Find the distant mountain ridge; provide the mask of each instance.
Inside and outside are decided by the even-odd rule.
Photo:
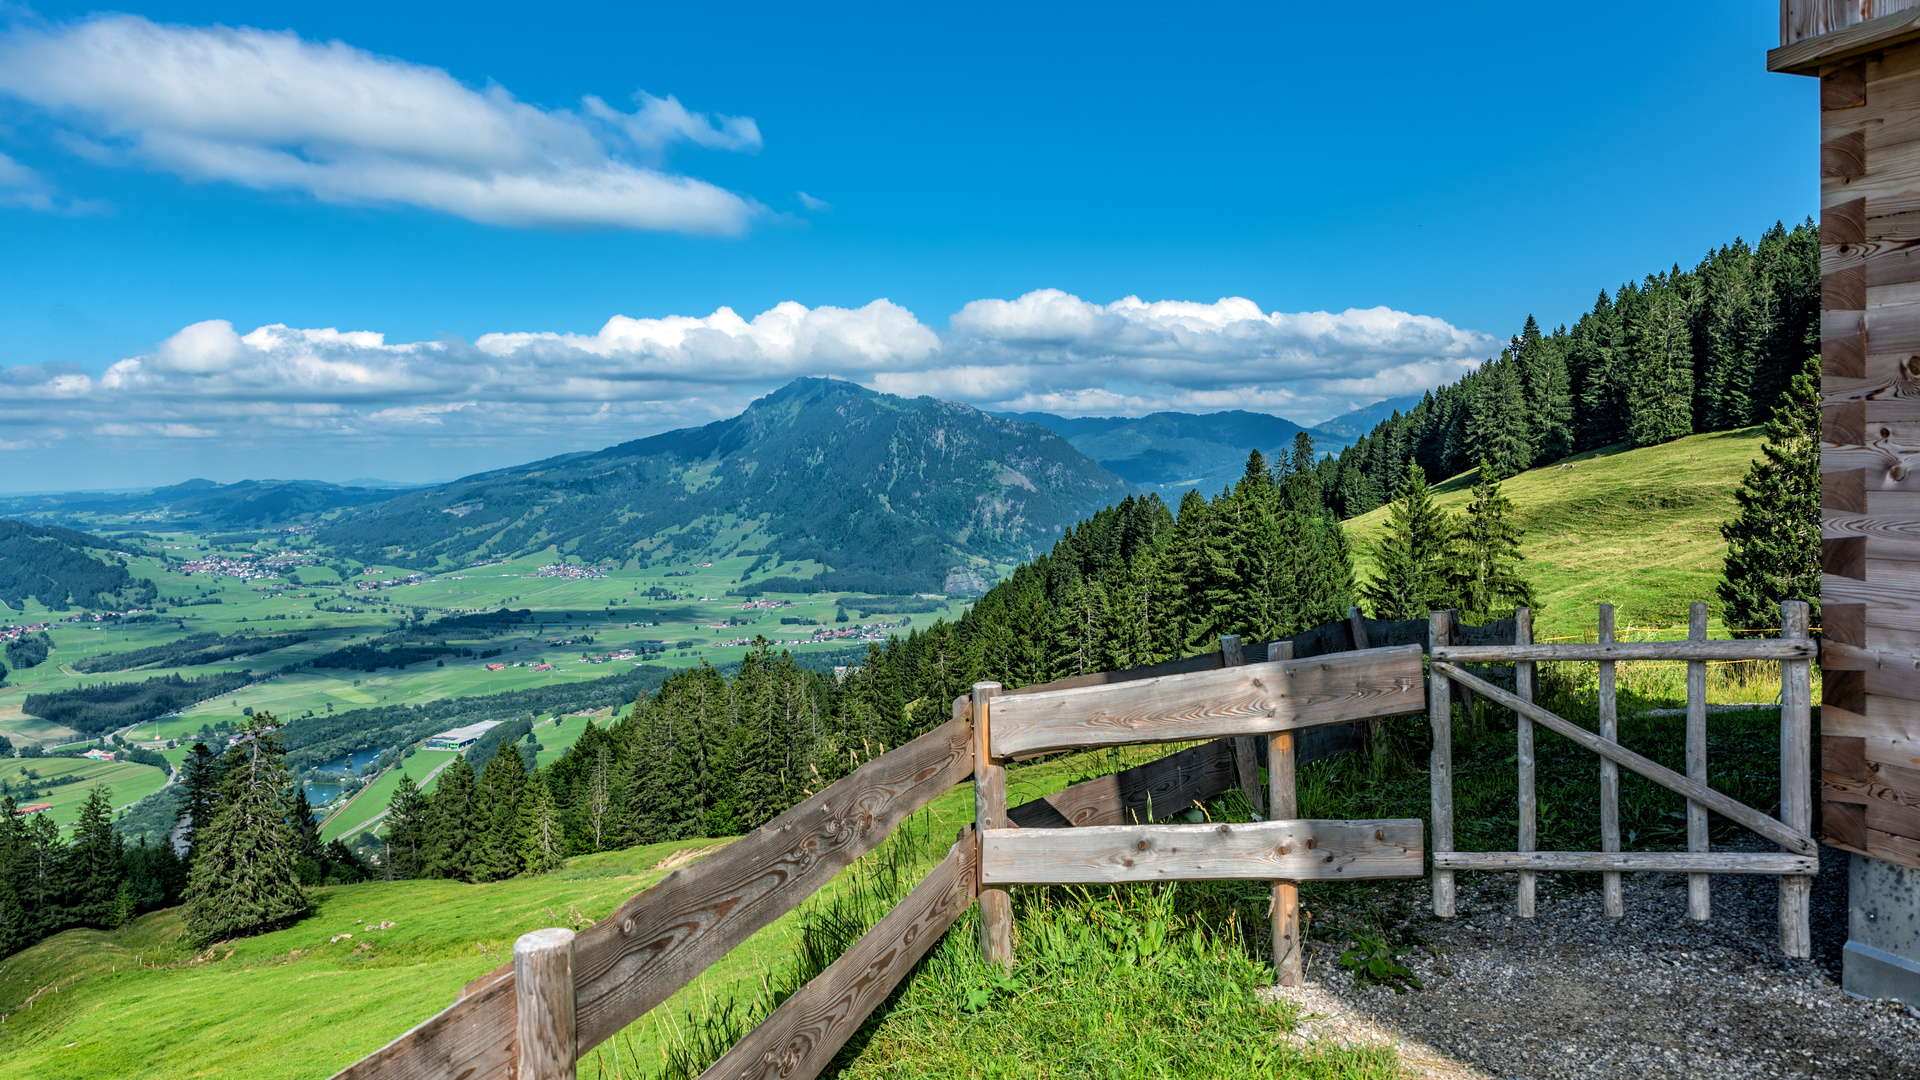
[[[1107,470],[1144,489],[1161,493],[1171,501],[1190,487],[1211,495],[1241,477],[1249,452],[1255,449],[1270,457],[1289,448],[1298,432],[1307,431],[1314,439],[1317,452],[1338,452],[1393,412],[1410,410],[1421,398],[1417,395],[1383,400],[1310,428],[1280,416],[1237,410],[1203,414],[1160,412],[1141,417],[1065,417],[1044,413],[999,414],[1050,428]]]
[[[588,452],[566,455],[396,495],[345,513],[316,536],[322,545],[364,560],[426,568],[551,548],[588,560],[659,564],[746,550],[764,555],[769,574],[787,563],[817,562],[829,568],[816,587],[889,592],[940,591],[955,565],[990,572],[991,564],[1023,560],[1052,543],[1064,527],[1124,497],[1133,488],[1046,428],[933,398],[900,399],[839,380],[802,378],[754,402],[737,417]]]
[[[49,520],[77,520],[77,515],[156,515],[171,523],[215,529],[238,529],[283,524],[316,514],[373,503],[394,497],[397,489],[341,485],[309,480],[245,480],[225,485],[203,478],[198,478],[151,490],[117,493],[84,492],[61,494],[0,496],[0,513]]]

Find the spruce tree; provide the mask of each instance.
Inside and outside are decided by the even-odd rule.
[[[121,856],[121,843],[112,830],[112,809],[109,789],[104,785],[95,785],[89,792],[72,831],[72,839],[60,858],[63,911],[60,921],[63,925],[108,928],[115,926],[114,901],[124,879]]]
[[[1281,490],[1281,501],[1286,509],[1310,517],[1318,517],[1322,512],[1324,504],[1321,480],[1317,470],[1313,438],[1309,432],[1302,431],[1295,434],[1291,453],[1285,459],[1286,468]]]
[[[427,877],[470,880],[473,837],[473,820],[476,784],[473,769],[462,753],[443,768],[428,813],[425,871]]]
[[[1501,492],[1498,478],[1483,464],[1458,532],[1454,588],[1464,620],[1470,623],[1481,624],[1512,615],[1515,606],[1534,606],[1530,586],[1520,573],[1519,528],[1513,520],[1513,503]]]
[[[1685,300],[1676,284],[1657,288],[1637,327],[1635,365],[1628,395],[1628,434],[1635,447],[1646,447],[1692,434],[1693,366],[1690,331],[1686,320]]]
[[[227,775],[222,805],[198,836],[199,851],[190,873],[185,899],[188,936],[198,945],[254,934],[289,922],[307,913],[310,903],[299,882],[296,867],[296,838],[287,821],[284,789],[287,783],[278,720],[263,710],[246,719],[242,729],[243,760]]]
[[[176,823],[188,847],[189,861],[198,853],[197,831],[213,819],[219,805],[221,780],[220,763],[204,742],[195,742],[181,764]]]
[[[424,876],[427,861],[428,825],[431,797],[421,791],[409,774],[403,771],[388,810],[388,839],[386,853],[386,868],[390,878],[409,879]]]
[[[1387,529],[1375,552],[1374,576],[1361,588],[1362,596],[1374,618],[1388,620],[1423,618],[1429,611],[1455,606],[1449,582],[1453,527],[1449,517],[1433,501],[1423,472],[1410,458],[1389,511]]]
[[[1511,350],[1506,350],[1499,361],[1485,366],[1476,376],[1467,425],[1468,448],[1477,459],[1491,463],[1501,476],[1515,475],[1532,464],[1533,452],[1527,403],[1520,376]]]
[[[517,826],[518,860],[525,873],[532,874],[546,873],[563,866],[565,841],[557,808],[545,772],[537,771],[528,780],[522,797]]]
[[[473,880],[499,880],[511,877],[519,871],[518,833],[520,804],[526,784],[525,762],[515,745],[502,741],[481,775],[474,819],[474,833],[477,844],[475,856],[469,863],[473,868]]]
[[[1821,566],[1820,523],[1820,426],[1818,357],[1810,356],[1776,406],[1766,427],[1761,459],[1754,460],[1735,496],[1740,512],[1720,528],[1729,545],[1719,594],[1725,606],[1724,618],[1729,627],[1760,631],[1775,626],[1782,600],[1802,600],[1811,603],[1816,624],[1820,610]]]

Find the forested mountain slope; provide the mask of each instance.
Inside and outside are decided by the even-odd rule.
[[[554,547],[589,561],[677,562],[745,547],[766,552],[771,566],[812,561],[832,569],[810,587],[900,592],[940,590],[950,565],[1021,561],[1054,541],[1063,528],[1124,496],[1129,486],[1044,428],[930,398],[902,399],[838,380],[801,379],[757,401],[738,417],[615,446],[478,475],[366,508],[321,531],[319,542],[363,559],[423,567]]]
[[[18,611],[28,596],[55,611],[65,611],[72,605],[108,608],[148,602],[156,592],[150,580],[133,578],[123,561],[113,554],[117,544],[79,531],[0,519],[0,602]]]
[[[1267,454],[1291,444],[1304,427],[1281,416],[1235,410],[1208,414],[1162,412],[1140,417],[1062,417],[1044,413],[1009,414],[1011,418],[1039,424],[1058,433],[1078,450],[1123,479],[1175,502],[1186,489],[1197,489],[1209,497],[1238,481],[1250,450]],[[1320,450],[1337,450],[1352,442],[1351,438],[1330,437],[1313,428]]]

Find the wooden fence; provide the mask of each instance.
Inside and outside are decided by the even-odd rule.
[[[1811,664],[1817,650],[1808,634],[1809,606],[1802,602],[1782,603],[1782,638],[1708,641],[1706,604],[1692,604],[1687,642],[1616,642],[1612,604],[1600,604],[1597,644],[1533,644],[1529,611],[1519,611],[1514,645],[1453,645],[1449,613],[1431,615],[1432,821],[1434,913],[1455,914],[1455,870],[1519,870],[1518,915],[1535,915],[1535,875],[1541,871],[1603,871],[1603,904],[1608,917],[1624,915],[1621,871],[1688,872],[1690,917],[1704,921],[1710,914],[1709,874],[1779,874],[1781,947],[1788,956],[1810,956],[1809,899],[1812,877],[1818,870],[1818,849],[1811,832]],[[1781,799],[1778,819],[1712,790],[1707,783],[1706,663],[1764,659],[1781,663]],[[1451,690],[1454,683],[1515,711],[1518,717],[1518,851],[1492,853],[1454,852],[1451,745]],[[1535,723],[1569,739],[1600,756],[1601,852],[1540,852],[1536,848]],[[1686,776],[1624,748],[1618,741],[1615,663],[1638,660],[1687,661]],[[1622,766],[1688,799],[1688,850],[1684,852],[1622,852],[1618,810],[1619,770]],[[1598,735],[1533,703],[1537,661],[1588,661],[1598,663]],[[1782,853],[1710,852],[1707,813],[1715,812],[1781,846]],[[1460,669],[1463,664],[1513,664],[1515,689],[1511,692]]]
[[[870,931],[703,1073],[703,1078],[813,1078],[969,904],[980,902],[983,951],[994,961],[1011,959],[1009,884],[1233,878],[1276,881],[1276,953],[1283,972],[1299,968],[1291,881],[1420,875],[1425,868],[1419,819],[1348,822],[1294,820],[1292,774],[1298,760],[1343,748],[1340,739],[1295,747],[1320,728],[1423,709],[1422,648],[1417,644],[1322,654],[1312,631],[1298,639],[1245,649],[1228,637],[1217,652],[1130,671],[1100,673],[1014,690],[981,683],[941,727],[871,761],[767,824],[623,903],[613,914],[577,934],[561,928],[535,931],[517,941],[512,962],[470,983],[452,1005],[337,1075],[342,1080],[542,1080],[574,1076],[577,1058],[662,1003],[731,949],[794,908],[940,794],[971,777],[976,788],[976,824],[963,830],[944,860]],[[1200,746],[1012,808],[1005,805],[1005,765],[1008,759],[1079,748],[1206,739]],[[1164,825],[1147,820],[1240,785],[1259,809],[1256,755],[1267,750],[1272,819],[1247,824]],[[1342,625],[1364,645],[1370,623]],[[1318,654],[1292,660],[1296,643]]]

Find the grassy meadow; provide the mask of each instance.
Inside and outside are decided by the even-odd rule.
[[[1716,586],[1721,578],[1726,545],[1717,528],[1735,512],[1733,494],[1763,443],[1762,428],[1690,436],[1667,444],[1634,450],[1614,445],[1504,480],[1502,490],[1514,504],[1517,522],[1524,530],[1521,548],[1527,561],[1523,569],[1537,592],[1536,639],[1594,634],[1597,603],[1614,603],[1618,628],[1681,626],[1683,638],[1689,602],[1700,600],[1712,605],[1715,630],[1722,630]],[[1386,525],[1388,509],[1384,507],[1347,522],[1354,543],[1357,576],[1364,580],[1372,571],[1371,554]],[[1457,515],[1470,500],[1477,469],[1434,486],[1436,503]]]
[[[109,785],[112,805],[116,808],[127,807],[158,790],[166,783],[166,774],[158,768],[125,761],[96,761],[91,759],[46,757],[35,759],[0,759],[0,780],[6,780],[18,805],[52,804],[50,809],[42,811],[63,827],[73,824],[91,788],[101,784]],[[23,798],[21,791],[22,784],[30,784],[39,794],[31,798]],[[46,785],[55,778],[68,781],[55,786]],[[29,779],[28,772],[36,773],[39,779]]]

